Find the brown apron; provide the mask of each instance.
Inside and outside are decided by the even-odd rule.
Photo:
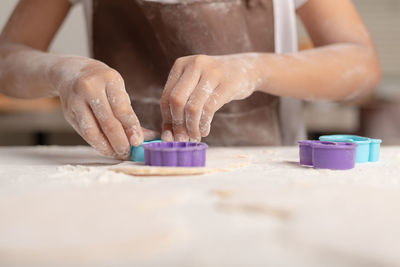
[[[175,60],[180,57],[194,54],[221,55],[249,52],[274,52],[274,21],[272,0],[93,0],[93,56],[120,72],[125,81],[126,88],[131,97],[133,108],[143,127],[160,131],[162,121],[159,103],[168,74]],[[281,145],[281,137],[278,115],[279,105],[279,97],[257,92],[244,100],[231,102],[223,106],[215,115],[212,123],[210,135],[202,140],[213,145]]]

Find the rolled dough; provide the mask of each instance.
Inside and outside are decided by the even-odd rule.
[[[249,165],[249,163],[244,163],[235,165],[225,168],[218,168],[196,167],[161,167],[141,166],[137,166],[117,168],[110,169],[116,172],[136,176],[177,176],[196,175],[200,175],[209,173],[220,172],[227,172],[232,171],[239,168],[244,167]]]
[[[135,162],[124,162],[116,166],[110,167],[110,170],[120,173],[122,173],[134,176],[182,176],[199,175],[220,172],[228,172],[251,165],[252,157],[247,154],[237,154],[237,152],[227,148],[214,148],[213,150],[207,153],[207,158],[206,167],[166,167],[146,166],[141,163]]]

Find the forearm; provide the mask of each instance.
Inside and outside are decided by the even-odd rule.
[[[372,92],[379,82],[381,76],[379,64],[376,54],[372,47],[354,44],[339,44],[337,45],[331,45],[306,51],[290,54],[259,54],[255,59],[255,76],[258,81],[256,90],[279,96],[285,96],[308,100],[347,100],[366,95]]]
[[[47,97],[55,94],[53,85],[49,83],[48,75],[49,71],[57,60],[57,56],[42,52],[23,45],[6,43],[2,43],[0,46],[0,92],[9,96],[21,98],[32,98]]]
[[[78,74],[90,59],[80,57],[54,54],[42,52],[23,45],[6,43],[0,44],[0,92],[6,95],[19,98],[35,98],[48,97],[58,95],[58,89],[74,79],[74,75]]]

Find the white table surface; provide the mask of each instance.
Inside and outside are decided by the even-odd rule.
[[[230,266],[400,266],[400,147],[384,147],[379,163],[358,165],[351,171],[317,170],[298,166],[297,148],[211,148],[208,153],[209,165],[217,166],[236,161],[248,161],[250,165],[233,171],[188,177],[158,177],[138,178],[106,170],[119,162],[99,156],[89,147],[30,147],[8,148],[0,148],[0,266]]]

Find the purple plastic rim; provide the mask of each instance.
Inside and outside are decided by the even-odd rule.
[[[321,142],[312,144],[312,156],[313,164],[314,168],[326,169],[339,170],[347,170],[355,168],[356,154],[357,144],[352,143],[334,142]]]
[[[346,170],[354,168],[355,164],[357,144],[351,143],[337,142],[333,142],[313,140],[304,140],[298,142],[299,146],[300,162],[301,165],[309,166],[313,166],[315,168],[327,169],[340,170]]]
[[[339,142],[321,141],[316,141],[318,142],[313,142],[312,146],[315,147],[319,148],[332,149],[350,149],[357,148],[357,144],[349,142]]]
[[[200,167],[205,166],[206,160],[206,150],[208,147],[208,145],[204,143],[190,142],[162,142],[158,143],[151,143],[143,145],[145,157],[145,164],[151,166],[158,166],[181,167]]]
[[[322,141],[314,140],[301,140],[303,141],[298,141],[299,147],[300,164],[306,166],[313,166],[312,151],[312,145],[315,143],[319,143]]]

